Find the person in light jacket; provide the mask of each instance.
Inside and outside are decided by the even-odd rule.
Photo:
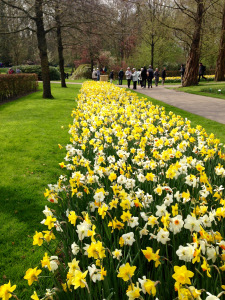
[[[97,72],[94,68],[92,74],[92,79],[96,81],[97,79]]]
[[[138,74],[135,68],[133,68],[132,78],[133,82],[133,89],[137,89]]]
[[[157,87],[159,82],[159,73],[158,68],[156,68],[154,73],[155,83],[156,88]]]
[[[132,73],[130,69],[130,67],[128,67],[125,73],[125,74],[127,81],[128,88],[130,88],[130,84],[132,77]]]

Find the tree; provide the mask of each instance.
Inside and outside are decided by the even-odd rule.
[[[194,25],[194,31],[193,33],[191,45],[188,58],[186,64],[186,68],[184,76],[183,84],[181,85],[185,86],[196,85],[198,84],[198,69],[200,54],[200,46],[201,34],[202,24],[204,12],[204,1],[202,0],[195,0],[196,4],[196,13],[193,14],[195,22]]]
[[[46,33],[47,33],[45,29],[44,29],[43,8],[43,0],[35,0],[35,17],[31,18],[35,20],[36,26],[36,30],[38,45],[39,52],[41,63],[42,72],[43,86],[43,98],[51,99],[53,97],[51,93],[50,77],[49,66],[47,50]]]
[[[36,24],[36,31],[31,27],[19,28],[14,32],[18,32],[29,29],[36,32],[38,45],[39,53],[41,64],[42,71],[43,87],[43,98],[52,99],[50,80],[49,66],[47,50],[47,46],[46,37],[47,31],[44,27],[44,21],[43,4],[44,0],[37,0],[28,2],[23,0],[22,3],[12,0],[0,0],[0,2],[4,4],[18,13],[16,18],[21,19],[28,18],[31,22]]]
[[[215,76],[215,80],[218,81],[222,81],[224,80],[225,68],[225,0],[223,6],[222,21],[222,25],[220,41],[219,53],[218,55],[216,67]]]
[[[143,39],[148,45],[150,49],[150,55],[151,59],[150,63],[153,68],[155,61],[155,48],[158,42],[164,37],[166,37],[168,42],[168,28],[167,31],[166,27],[162,26],[159,20],[159,19],[164,18],[165,14],[165,9],[162,4],[162,1],[151,0],[147,0],[146,5],[142,7],[142,14],[141,18],[142,28],[142,33],[141,35]],[[165,29],[166,33],[165,35]]]
[[[66,84],[65,79],[64,64],[63,47],[62,39],[61,24],[61,19],[60,8],[59,4],[60,4],[58,0],[56,0],[55,9],[55,13],[56,29],[57,37],[58,53],[59,65],[61,77],[61,86],[63,87],[67,87]]]

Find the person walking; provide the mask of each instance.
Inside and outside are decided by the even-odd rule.
[[[199,63],[199,75],[198,82],[199,82],[201,77],[205,79],[206,81],[207,79],[204,75],[204,73],[206,69],[206,67],[201,63]]]
[[[163,69],[161,77],[162,77],[162,85],[164,85],[166,76],[166,67],[163,68],[165,69]]]
[[[137,89],[138,74],[136,70],[136,68],[133,68],[132,78],[133,82],[133,89]]]
[[[132,76],[132,71],[131,73],[130,67],[128,67],[125,73],[126,78],[127,82],[128,88],[130,88],[130,84]]]
[[[144,66],[142,71],[141,72],[142,84],[142,88],[146,88],[146,84],[147,74],[147,70],[145,66]]]
[[[136,84],[140,85],[141,79],[141,69],[138,69],[137,73],[138,75],[138,83]]]
[[[124,72],[122,68],[121,68],[118,74],[119,85],[122,85],[123,83]]]
[[[97,81],[101,80],[100,79],[100,71],[98,67],[97,69]]]
[[[159,73],[158,68],[156,68],[154,73],[155,83],[156,88],[157,87],[159,82]]]
[[[154,77],[154,72],[151,65],[149,65],[149,68],[147,70],[147,74],[148,88],[150,88],[151,87],[152,89],[152,81]]]
[[[92,74],[92,78],[95,82],[97,79],[97,72],[94,68]]]
[[[114,78],[114,72],[113,69],[110,73],[109,77],[110,81],[111,84]]]
[[[181,64],[180,72],[181,78],[181,83],[182,85],[183,81],[185,70],[184,64]]]

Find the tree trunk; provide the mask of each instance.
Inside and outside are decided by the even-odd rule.
[[[11,49],[10,44],[11,36],[7,34],[4,34],[0,35],[0,62],[1,62],[6,66],[8,67],[12,60],[10,51]],[[5,8],[5,4],[1,2],[0,3],[0,31],[5,32],[9,32],[6,16]]]
[[[154,45],[155,47],[154,39],[154,35],[152,35],[151,50],[151,65],[153,69],[154,63]]]
[[[57,28],[56,33],[57,31],[57,39],[58,51],[59,65],[61,77],[61,87],[62,87],[66,88],[65,76],[64,65],[63,48],[62,39],[61,28],[61,24],[59,12],[58,1],[56,4],[55,21],[56,19]]]
[[[93,72],[94,66],[94,60],[92,56],[91,58],[91,72]]]
[[[198,83],[198,73],[199,67],[200,49],[201,29],[202,25],[204,9],[204,5],[203,0],[196,0],[197,4],[197,12],[195,20],[195,27],[193,36],[190,50],[188,59],[187,60],[186,66],[183,83],[182,85],[185,86],[197,85]]]
[[[222,27],[220,41],[220,45],[219,52],[217,60],[215,75],[215,81],[222,81],[224,80],[225,68],[225,2],[224,0],[223,14],[222,23]]]
[[[43,86],[43,98],[52,99],[53,97],[51,93],[50,76],[47,51],[46,33],[44,29],[43,16],[43,12],[42,8],[43,0],[35,0],[35,12],[36,16],[35,19],[37,30],[37,36],[38,46],[41,63],[42,74]]]

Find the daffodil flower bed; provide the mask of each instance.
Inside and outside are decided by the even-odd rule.
[[[224,146],[212,134],[208,135],[201,126],[191,127],[191,122],[171,113],[167,115],[163,107],[153,105],[144,98],[139,99],[136,94],[108,83],[100,82],[84,82],[78,100],[78,108],[72,112],[73,124],[69,126],[70,144],[65,146],[67,152],[64,161],[59,164],[63,173],[56,184],[49,184],[44,197],[53,204],[45,207],[42,232],[36,232],[33,238],[33,245],[43,246],[45,250],[40,265],[28,269],[24,277],[36,289],[31,296],[32,299],[167,299],[218,299],[224,294],[225,248],[225,195],[224,191],[225,163]],[[52,277],[53,288],[48,289],[45,295],[38,294],[38,285],[45,281],[43,275]],[[9,283],[0,287],[0,298],[7,299],[14,295],[15,286]]]
[[[166,77],[165,82],[168,83],[181,83],[181,77],[179,76],[175,76],[173,77]],[[203,76],[206,77],[208,81],[213,81],[215,77],[215,75],[207,75]],[[162,78],[160,76],[159,81],[160,83],[162,79]],[[153,81],[154,83],[154,78]]]

